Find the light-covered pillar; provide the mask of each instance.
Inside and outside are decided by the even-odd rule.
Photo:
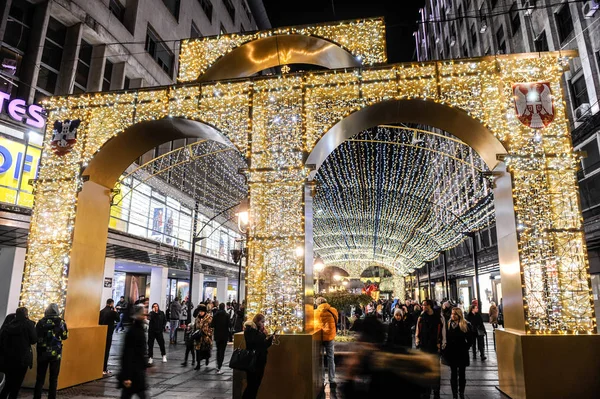
[[[228,286],[228,278],[226,277],[219,277],[221,278],[217,278],[217,300],[221,303],[227,302],[228,294],[227,296]]]
[[[168,268],[158,267],[153,267],[151,273],[149,305],[151,309],[152,303],[158,303],[161,310],[165,311],[166,309],[167,282],[168,278]]]
[[[0,320],[4,320],[7,314],[14,313],[18,305],[24,266],[26,252],[25,248],[14,247],[0,248],[0,276],[3,276],[0,279]]]
[[[112,294],[114,282],[115,259],[106,257],[105,262],[104,279],[101,298],[100,308],[104,307],[107,299],[111,298],[117,302],[118,302],[119,298],[112,298]]]
[[[204,280],[204,273],[194,273],[193,278],[193,283],[191,297],[192,305],[196,306],[203,300],[202,296],[203,292]]]

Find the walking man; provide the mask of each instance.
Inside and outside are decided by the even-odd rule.
[[[99,318],[99,325],[107,325],[107,332],[105,350],[103,369],[103,375],[106,376],[112,374],[112,371],[108,370],[108,360],[112,343],[113,335],[115,328],[115,322],[119,322],[120,318],[117,312],[114,307],[114,300],[110,297],[106,302],[106,306],[100,311]]]
[[[57,383],[60,370],[63,343],[62,342],[68,338],[68,329],[66,323],[59,315],[58,305],[52,302],[45,311],[45,316],[36,324],[36,334],[38,339],[37,350],[37,373],[33,399],[41,399],[42,389],[46,378],[46,374],[49,368],[49,382],[48,399],[56,399]]]
[[[163,362],[167,362],[164,337],[163,334],[166,324],[166,317],[163,311],[159,310],[159,304],[155,303],[152,306],[152,310],[149,314],[148,339],[148,363],[153,364],[153,359],[154,341],[157,340],[161,353]]]
[[[230,316],[225,310],[225,303],[220,303],[219,307],[212,320],[211,326],[214,332],[214,338],[217,348],[217,374],[223,374],[223,371],[221,370],[224,359],[226,349],[229,336]]]
[[[328,372],[330,388],[334,390],[336,386],[335,373],[334,350],[334,345],[337,329],[337,325],[339,318],[337,310],[329,305],[324,297],[320,297],[315,301],[318,306],[315,312],[315,327],[322,329],[322,342],[327,359]]]
[[[179,321],[181,314],[182,310],[182,306],[178,298],[174,298],[176,299],[171,303],[169,310],[170,316],[170,344],[177,344],[177,329],[179,326]]]
[[[422,303],[423,311],[417,320],[415,336],[415,343],[417,347],[424,352],[437,355],[440,353],[441,348],[445,346],[446,340],[446,331],[443,316],[433,311],[433,300],[427,299]],[[439,399],[440,393],[439,360],[437,363],[438,376],[436,382],[433,386],[434,398]],[[431,389],[429,389],[424,397],[429,398]]]
[[[119,321],[116,327],[116,332],[119,332],[119,330],[124,331],[123,321],[125,314],[126,309],[127,311],[128,305],[128,304],[124,297],[125,296],[121,296],[119,301],[118,301],[116,305],[116,309],[119,314]]]

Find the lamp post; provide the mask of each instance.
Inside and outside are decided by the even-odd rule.
[[[317,257],[315,260],[313,267],[314,267],[316,280],[315,288],[315,292],[318,296],[319,290],[319,278],[318,276],[320,272],[324,269],[324,264],[321,258]]]
[[[249,203],[247,198],[241,202],[237,214],[236,212],[238,229],[243,236],[241,240],[241,250],[233,250],[231,252],[235,262],[239,263],[238,278],[237,301],[239,307],[241,304],[241,287],[242,283],[241,279],[242,271],[242,258],[246,258],[246,267],[248,263],[248,252],[247,245],[248,241],[250,220],[249,215]],[[234,251],[237,253],[234,255]]]

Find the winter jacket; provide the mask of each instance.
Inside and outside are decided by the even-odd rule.
[[[489,322],[492,324],[498,324],[498,307],[495,305],[491,305],[489,309]]]
[[[397,347],[399,346],[408,348],[412,348],[412,337],[411,326],[410,321],[405,318],[397,321],[394,316],[388,326],[388,330],[387,341],[386,343],[388,347]]]
[[[206,313],[203,317],[198,316],[195,321],[194,330],[200,330],[201,332],[200,338],[195,340],[195,349],[207,353],[207,358],[211,357],[210,356],[210,352],[212,349],[212,342],[213,330],[211,327],[212,319],[213,319],[210,313]],[[200,359],[196,359],[197,361]]]
[[[31,346],[37,342],[37,335],[34,322],[26,318],[22,318],[18,316],[10,322],[3,326],[0,332],[0,371],[7,371],[15,366],[23,367],[25,366],[31,368],[33,363],[33,354]]]
[[[100,311],[99,320],[99,325],[107,325],[107,333],[112,336],[115,328],[115,323],[120,321],[120,314],[112,309],[110,306],[107,306]]]
[[[469,354],[469,350],[472,344],[474,335],[472,327],[468,322],[467,332],[463,332],[458,325],[453,328],[452,325],[452,321],[446,329],[446,345],[442,352],[444,363],[450,366],[454,366],[465,367],[470,365]]]
[[[141,320],[134,320],[133,324],[126,334],[124,344],[121,361],[121,369],[118,375],[119,387],[122,388],[124,381],[130,380],[132,384],[130,390],[135,393],[144,391],[146,388],[146,379],[145,370],[148,366],[146,355],[146,336],[144,330],[144,322]]]
[[[170,320],[179,320],[181,315],[182,310],[182,306],[180,302],[178,301],[173,301],[170,305],[169,310],[170,308]]]
[[[216,342],[223,341],[227,341],[229,338],[229,329],[230,321],[229,316],[225,310],[217,311],[212,320],[211,326],[214,330],[214,338]]]
[[[244,336],[247,350],[254,350],[256,354],[256,368],[264,368],[266,364],[267,360],[268,349],[272,344],[273,336],[268,336],[263,332],[258,330],[256,324],[250,321],[245,323]]]
[[[471,324],[474,331],[479,335],[485,335],[485,328],[483,320],[481,313],[477,312],[478,313],[469,312],[469,313],[466,317],[467,321]]]
[[[430,316],[427,312],[423,312],[417,321],[417,325],[416,329],[415,338],[418,347],[422,350],[429,353],[438,353],[438,345],[443,346],[445,343],[445,325],[443,317],[434,311]]]
[[[163,311],[159,310],[158,312],[151,311],[149,314],[149,331],[156,333],[162,333],[164,330],[167,323],[166,317]]]
[[[51,304],[45,311],[45,317],[38,321],[36,325],[37,345],[37,356],[49,360],[56,360],[61,358],[63,345],[62,341],[68,339],[68,329],[64,320],[60,318],[58,308],[55,304]]]
[[[322,340],[326,342],[335,340],[336,335],[336,326],[339,319],[338,313],[336,309],[332,307],[327,303],[322,303],[316,308],[314,316],[315,328],[321,329],[323,333]]]
[[[245,310],[244,308],[240,308],[242,309],[238,309],[235,313],[234,320],[234,331],[235,333],[242,332],[244,328],[244,324]]]

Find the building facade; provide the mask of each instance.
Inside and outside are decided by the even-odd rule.
[[[574,149],[585,152],[579,177],[581,199],[590,263],[594,299],[597,313],[600,309],[600,180],[600,152],[599,148],[600,114],[600,1],[546,0],[427,0],[421,10],[419,28],[414,34],[418,61],[466,58],[499,54],[570,50],[577,50],[580,56],[570,60],[570,68],[563,78]],[[497,255],[495,232],[493,228],[477,233],[476,240],[480,274],[480,291],[485,306],[489,291],[489,299],[498,301],[502,298]],[[451,280],[451,297],[456,298],[474,296],[472,244],[468,239],[462,245],[447,252],[447,264]],[[441,257],[431,265],[431,285],[440,284],[443,277]],[[420,272],[421,285],[429,283],[429,277],[424,267]]]
[[[0,161],[0,300],[0,319],[17,307],[26,250],[27,233],[33,198],[29,181],[36,178],[41,153],[45,121],[40,102],[50,96],[167,85],[176,82],[180,39],[271,28],[261,0],[0,0]],[[127,211],[121,205],[111,218],[103,297],[145,295],[164,306],[174,296],[187,296],[191,242],[194,200],[183,192],[173,193],[168,180],[159,178],[143,184],[132,179]],[[198,244],[192,298],[195,303],[207,296],[227,300],[244,288],[238,281],[238,270],[229,253],[239,236],[236,225],[215,219],[208,227],[212,237]],[[139,165],[194,141],[166,143],[139,158]],[[200,215],[198,224],[207,223],[211,215]]]

